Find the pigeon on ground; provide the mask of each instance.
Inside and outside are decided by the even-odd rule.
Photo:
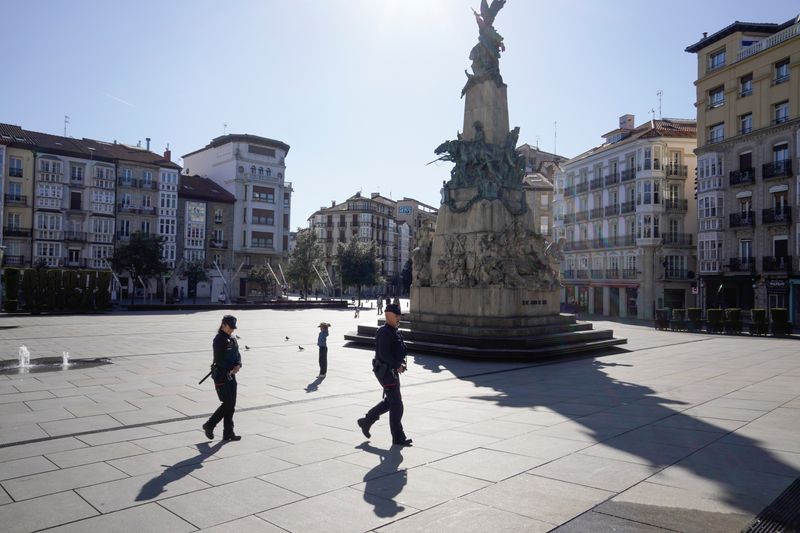
[[[247,345],[245,345],[245,350],[250,350],[250,347]]]
[[[285,341],[288,341],[290,338],[287,336],[285,336]]]
[[[302,351],[305,349],[301,346],[298,346],[299,350]]]

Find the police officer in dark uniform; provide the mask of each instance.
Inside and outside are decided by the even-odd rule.
[[[223,441],[239,441],[242,437],[235,434],[233,420],[237,394],[237,386],[236,375],[242,366],[238,343],[233,333],[236,328],[237,318],[231,315],[224,315],[218,333],[213,341],[213,351],[214,361],[212,365],[212,376],[218,398],[222,403],[202,427],[208,440],[214,438],[213,430],[220,420],[223,420]]]
[[[399,331],[399,325],[401,317],[401,310],[399,306],[394,304],[388,304],[385,308],[385,315],[386,323],[376,332],[376,354],[373,360],[373,372],[383,388],[383,400],[369,410],[364,418],[358,419],[357,423],[365,437],[370,438],[370,428],[379,418],[383,413],[389,412],[389,421],[393,444],[400,446],[412,446],[412,439],[406,437],[402,424],[402,418],[404,409],[400,389],[400,382],[399,377],[406,369],[406,348],[402,337]]]

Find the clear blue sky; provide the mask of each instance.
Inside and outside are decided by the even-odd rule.
[[[459,99],[470,49],[477,41],[477,27],[470,11],[480,0],[199,0],[122,2],[111,0],[61,2],[30,0],[3,3],[4,66],[0,91],[0,120],[38,131],[63,134],[63,115],[71,116],[67,135],[133,143],[151,136],[154,152],[170,144],[175,159],[204,145],[223,132],[257,134],[289,143],[286,178],[294,185],[292,227],[305,226],[307,216],[320,207],[360,191],[413,197],[438,207],[439,187],[449,175],[449,164],[427,165],[437,144],[455,137],[462,124],[463,100]],[[615,127],[620,114],[634,113],[638,125],[658,109],[657,90],[663,90],[663,117],[694,118],[696,57],[683,48],[735,21],[782,23],[798,14],[798,4],[788,0],[677,0],[656,3],[637,0],[509,0],[494,22],[508,47],[501,60],[501,72],[508,85],[511,126],[521,126],[520,141],[554,150],[554,122],[558,122],[557,152],[570,158],[599,143],[601,135]]]

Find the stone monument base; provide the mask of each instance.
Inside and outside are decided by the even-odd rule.
[[[412,287],[410,320],[414,325],[414,330],[457,335],[482,336],[522,336],[530,334],[533,327],[565,324],[571,320],[559,314],[559,291],[536,291],[520,288],[491,287],[479,288],[428,287]]]

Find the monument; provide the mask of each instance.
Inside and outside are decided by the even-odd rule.
[[[529,358],[596,349],[624,343],[625,339],[614,339],[611,330],[595,331],[589,323],[578,324],[574,316],[560,313],[560,273],[558,248],[534,231],[535,224],[523,191],[524,161],[516,150],[520,128],[509,129],[507,90],[499,69],[500,52],[505,50],[503,38],[492,25],[505,0],[482,1],[480,13],[474,12],[479,31],[478,43],[470,51],[471,69],[461,94],[465,102],[463,130],[456,139],[443,142],[435,151],[440,160],[454,163],[449,181],[444,182],[435,233],[422,233],[412,256],[413,275],[410,310],[400,325],[408,344],[415,349],[462,356]],[[358,333],[344,336],[348,340],[367,343],[374,329],[370,326],[359,326]]]

